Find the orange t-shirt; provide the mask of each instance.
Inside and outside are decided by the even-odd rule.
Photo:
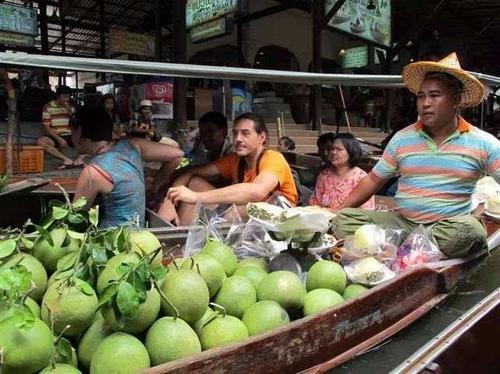
[[[278,180],[278,183],[273,192],[279,192],[285,197],[295,206],[298,200],[298,195],[290,167],[281,153],[271,150],[266,150],[259,163],[259,173],[264,172],[269,172],[275,175]],[[220,174],[226,179],[231,180],[233,184],[238,183],[238,167],[240,159],[236,153],[230,153],[218,159],[214,162]],[[257,176],[257,166],[250,170],[245,170],[243,181],[245,183],[250,183],[254,181]]]

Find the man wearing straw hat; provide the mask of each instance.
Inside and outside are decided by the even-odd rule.
[[[419,118],[417,122],[399,131],[389,143],[381,159],[374,168],[361,182],[345,201],[336,219],[335,234],[340,237],[352,234],[362,224],[377,224],[384,228],[403,229],[406,236],[421,223],[425,226],[429,236],[447,257],[459,257],[486,248],[486,232],[484,226],[471,215],[471,197],[477,181],[486,173],[500,183],[500,142],[493,136],[473,126],[460,116],[460,109],[477,106],[484,98],[485,90],[480,81],[460,67],[456,53],[451,54],[439,62],[420,61],[407,65],[402,72],[404,82],[408,89],[416,95]],[[399,207],[393,212],[381,212],[356,209],[378,191],[391,178],[400,174],[398,190],[394,198]]]

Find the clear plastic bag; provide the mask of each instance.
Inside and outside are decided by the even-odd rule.
[[[394,263],[393,268],[395,271],[400,272],[411,266],[433,262],[441,260],[444,256],[437,246],[430,239],[423,225],[419,225],[416,229],[411,232],[403,243],[399,248],[397,252],[397,257]]]
[[[268,260],[273,258],[283,251],[287,249],[287,242],[273,240],[265,228],[257,222],[251,219],[244,226],[244,228],[238,238],[238,234],[235,229],[231,235],[231,239],[236,256],[241,259],[251,257],[256,257],[268,259]]]

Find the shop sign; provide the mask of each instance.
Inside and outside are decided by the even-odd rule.
[[[31,35],[38,35],[37,13],[35,9],[12,5],[6,4],[0,4],[0,31],[4,31],[13,33],[17,33]]]
[[[391,0],[347,0],[344,4],[328,23],[329,26],[375,43],[389,47],[391,42]],[[331,10],[338,0],[325,0],[325,15]],[[374,9],[368,9],[369,5],[373,5]]]
[[[187,0],[186,9],[186,27],[189,28],[212,20],[220,17],[224,15],[238,10],[238,0]]]
[[[165,81],[150,82],[145,84],[145,98],[152,101],[168,103],[173,103],[173,82],[170,80],[163,80]]]
[[[3,44],[11,46],[33,47],[34,43],[34,39],[33,36],[15,33],[0,31],[0,44]]]
[[[217,19],[192,28],[190,31],[191,42],[197,42],[211,38],[220,35],[225,34],[227,30],[226,25],[226,17],[221,18]]]
[[[368,65],[368,46],[362,46],[360,47],[350,48],[345,50],[341,61],[341,65],[343,69],[347,69],[358,68],[363,67]]]
[[[110,47],[112,53],[125,53],[150,57],[155,57],[155,40],[153,36],[145,35],[137,33],[129,32],[111,28],[109,33],[110,37]]]

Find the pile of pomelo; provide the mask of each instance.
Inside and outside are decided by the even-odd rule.
[[[88,237],[71,235],[62,226],[47,233],[26,246],[7,238],[0,241],[0,345],[2,373],[131,373],[207,350],[240,341],[284,325],[295,319],[316,313],[355,297],[367,289],[358,285],[346,285],[346,276],[341,266],[332,261],[322,260],[311,265],[305,283],[294,272],[283,270],[269,272],[267,261],[259,258],[237,259],[231,247],[211,238],[199,253],[188,259],[176,260],[164,267],[161,263],[160,242],[149,231],[134,231],[127,237],[130,242],[127,250],[112,252],[118,242],[120,233],[109,234],[103,244],[84,245]],[[83,254],[83,247],[88,253],[87,258]]]

